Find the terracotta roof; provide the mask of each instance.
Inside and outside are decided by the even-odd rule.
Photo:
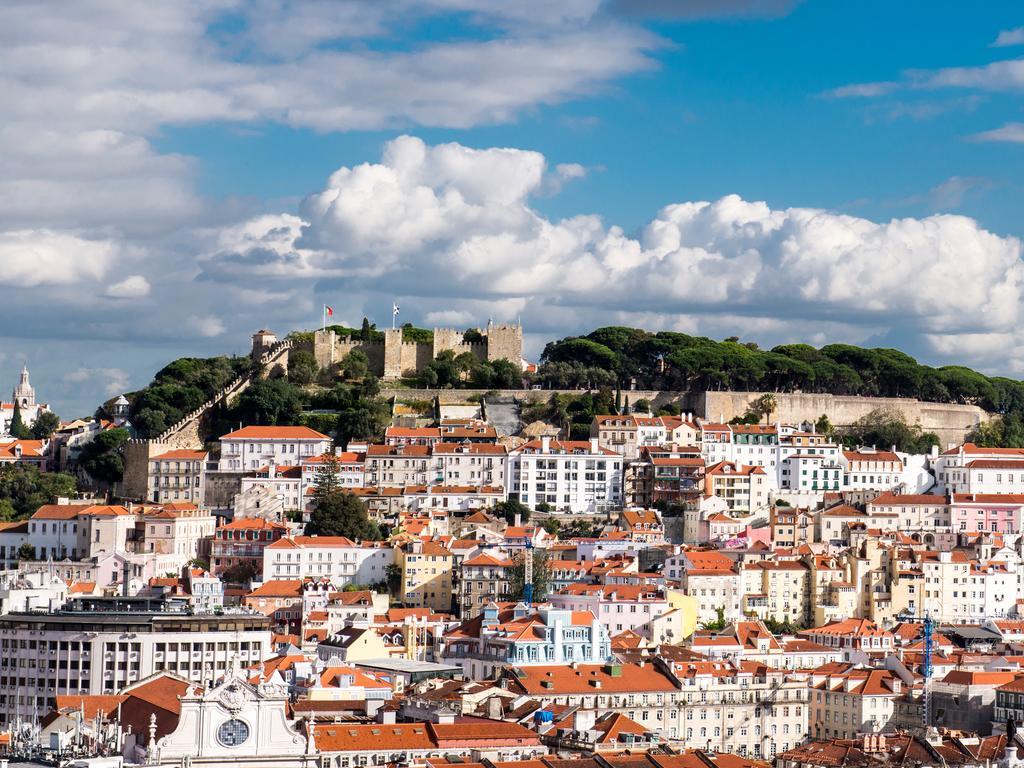
[[[270,440],[330,440],[329,436],[323,434],[306,426],[247,426],[222,436],[219,440],[247,439]]]
[[[203,460],[209,455],[207,451],[199,450],[195,450],[179,449],[158,455],[150,458],[150,461],[171,460]]]
[[[572,694],[596,694],[600,692],[666,692],[675,690],[675,684],[653,664],[593,665],[580,664],[575,669],[567,665],[531,665],[518,668],[509,676],[508,685],[510,690],[536,696],[548,697]],[[618,668],[618,675],[610,673]]]
[[[299,579],[293,580],[269,580],[256,589],[245,595],[246,598],[261,597],[300,597],[302,594],[303,581]]]

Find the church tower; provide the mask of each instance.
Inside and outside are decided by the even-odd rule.
[[[29,372],[26,364],[21,372],[19,382],[13,391],[13,402],[17,403],[21,408],[32,407],[36,405],[35,389],[31,386],[29,378]]]

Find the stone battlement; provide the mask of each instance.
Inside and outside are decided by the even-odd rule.
[[[441,352],[450,351],[458,355],[468,352],[481,361],[505,359],[519,366],[522,359],[522,327],[518,325],[490,325],[481,331],[483,341],[466,342],[462,331],[448,328],[434,328],[432,342],[412,342],[403,340],[402,328],[384,329],[384,340],[366,341],[356,337],[340,337],[331,329],[314,332],[313,352],[319,365],[324,367],[340,362],[350,351],[359,350],[368,357],[370,370],[382,379],[391,380],[419,375]]]

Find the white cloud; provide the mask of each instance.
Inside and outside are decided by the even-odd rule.
[[[992,44],[992,47],[1006,47],[1011,46],[1024,45],[1024,27],[1016,27],[1018,28],[1000,31],[996,39]]]
[[[1024,123],[1009,123],[999,128],[979,133],[972,136],[972,140],[986,142],[995,142],[1024,143]]]
[[[65,382],[75,384],[90,384],[100,387],[105,396],[112,396],[129,390],[130,376],[121,368],[96,368],[80,367],[67,373],[62,377]]]
[[[255,220],[246,224],[250,248],[222,249],[208,259],[209,279],[225,279],[229,271],[216,266],[257,262],[266,274],[305,276],[313,253],[318,269],[339,291],[416,297],[429,321],[483,319],[488,302],[515,301],[527,319],[561,330],[608,322],[612,313],[630,313],[642,306],[650,316],[686,320],[694,330],[723,327],[722,316],[735,318],[740,334],[761,327],[768,336],[801,338],[830,327],[845,338],[889,332],[904,333],[912,346],[938,348],[963,334],[1016,333],[1024,290],[1021,241],[988,233],[969,217],[942,215],[877,222],[812,208],[776,209],[732,195],[717,200],[668,204],[634,237],[590,214],[550,221],[529,204],[544,186],[545,158],[534,152],[506,148],[474,150],[454,144],[430,147],[413,137],[400,137],[386,147],[381,162],[338,169],[326,187],[301,206],[303,225],[265,217],[266,234]],[[935,194],[961,196],[976,180],[956,178]]]
[[[213,315],[193,315],[187,317],[184,322],[186,328],[201,337],[210,338],[218,336],[224,333],[225,329],[225,325],[221,319]]]
[[[114,298],[138,298],[148,296],[150,292],[151,287],[147,279],[140,275],[131,275],[122,280],[112,284],[106,289],[106,296]]]
[[[134,231],[177,226],[201,214],[203,208],[193,188],[193,167],[188,159],[157,152],[149,141],[165,125],[263,120],[324,131],[385,128],[405,124],[464,127],[510,120],[526,110],[587,95],[621,76],[655,66],[650,54],[663,43],[642,27],[602,12],[600,0],[495,4],[481,0],[383,0],[376,2],[261,0],[186,0],[143,11],[109,0],[87,0],[74,4],[11,0],[0,7],[0,229],[61,222],[61,226],[113,225]],[[332,43],[400,35],[395,26],[460,13],[479,29],[473,36],[460,35],[417,47],[338,46]]]
[[[46,230],[17,230],[0,233],[0,283],[22,287],[73,283],[83,280],[100,280],[122,253],[122,245],[109,240],[90,240],[71,234]]]

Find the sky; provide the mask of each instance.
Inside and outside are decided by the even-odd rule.
[[[1017,2],[770,0],[251,0],[190,0],[162,3],[8,1],[0,7],[0,388],[7,393],[27,362],[39,397],[65,417],[89,414],[106,398],[144,386],[162,365],[177,357],[245,353],[254,330],[314,329],[328,303],[338,322],[358,325],[364,315],[386,326],[393,300],[401,306],[401,320],[430,328],[522,320],[528,356],[536,360],[547,340],[615,324],[777,344],[842,342],[899,348],[932,365],[965,364],[996,374],[1024,377],[1022,314],[1024,211],[1024,11]]]

